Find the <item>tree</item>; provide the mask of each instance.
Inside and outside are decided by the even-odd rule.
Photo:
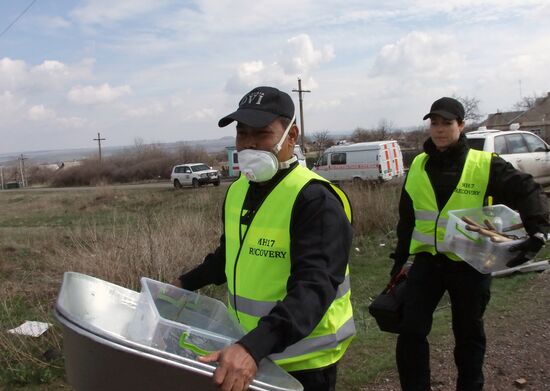
[[[329,130],[323,130],[325,131],[320,131],[313,134],[312,136],[313,144],[315,145],[318,152],[318,156],[320,156],[322,151],[323,151],[330,146],[334,144],[333,138],[329,136],[328,131]]]
[[[464,121],[471,121],[474,123],[478,123],[482,116],[479,111],[479,106],[480,100],[474,97],[463,96],[457,96],[453,95],[453,99],[454,98],[461,102],[464,107],[465,112]]]
[[[373,135],[375,139],[374,141],[386,140],[390,138],[393,130],[394,126],[393,122],[384,118],[382,118],[379,122],[377,128],[374,130]]]
[[[514,104],[513,108],[518,111],[525,111],[530,109],[534,107],[536,103],[537,99],[538,99],[542,96],[538,96],[535,94],[531,95],[533,96],[528,96],[522,97],[519,101]]]

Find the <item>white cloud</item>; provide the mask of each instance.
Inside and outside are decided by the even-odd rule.
[[[453,37],[441,34],[434,35],[422,32],[411,32],[395,43],[385,45],[380,51],[375,60],[370,73],[371,76],[389,76],[397,78],[409,77],[443,79],[455,77],[457,70],[464,62],[460,53],[453,43],[457,41]]]
[[[74,86],[67,94],[68,98],[73,102],[79,104],[93,104],[108,103],[116,100],[125,95],[128,95],[132,93],[130,86],[124,85],[117,87],[112,87],[107,83],[97,86],[87,85],[89,86]]]
[[[287,40],[285,44],[275,58],[271,62],[266,64],[263,60],[259,60],[244,62],[238,65],[234,73],[229,79],[226,84],[226,90],[231,93],[238,94],[242,94],[245,90],[260,85],[271,85],[288,88],[295,85],[298,77],[302,79],[303,85],[312,88],[318,85],[311,75],[312,71],[320,66],[322,63],[331,61],[334,57],[334,50],[331,45],[327,45],[321,49],[316,49],[313,44],[311,38],[306,34],[301,34]]]
[[[0,121],[10,119],[16,119],[17,117],[16,113],[17,113],[24,108],[26,103],[25,99],[17,97],[9,91],[0,92]]]
[[[201,121],[209,119],[215,118],[215,111],[211,108],[204,108],[196,110],[196,111],[184,116],[184,120],[187,121]]]
[[[41,104],[32,106],[28,111],[28,116],[30,120],[34,121],[39,122],[45,125],[52,125],[64,127],[69,128],[78,128],[83,126],[87,122],[83,119],[75,116],[71,117],[66,117],[58,116],[54,110],[47,108]]]
[[[143,117],[152,116],[163,113],[165,110],[164,105],[160,103],[151,103],[153,104],[137,107],[129,107],[125,110],[125,114],[130,117]]]
[[[115,22],[133,18],[153,11],[164,6],[169,2],[161,0],[87,0],[86,4],[72,11],[71,15],[78,21],[89,24],[101,24],[111,22]]]
[[[42,121],[52,119],[54,119],[56,116],[54,111],[46,108],[42,105],[34,105],[36,106],[32,106],[29,110],[29,118],[34,121]]]
[[[68,65],[56,60],[44,60],[41,64],[33,66],[29,66],[25,61],[13,59],[6,57],[0,60],[0,90],[9,90],[13,91],[24,88],[34,91],[42,91],[51,92],[52,89],[61,89],[68,83],[75,80],[82,80],[90,78],[92,73],[92,68],[95,62],[95,59],[85,59],[79,63],[72,65]]]
[[[33,18],[36,23],[45,27],[48,29],[56,30],[59,29],[67,29],[73,26],[71,22],[65,18],[58,16],[39,16]]]
[[[3,57],[5,58],[0,59],[0,90],[12,90],[16,89],[19,85],[25,81],[27,77],[27,69],[25,62],[20,60],[13,60],[7,57]]]
[[[320,50],[314,48],[311,38],[306,34],[301,34],[291,38],[287,41],[288,47],[280,56],[280,62],[285,72],[289,74],[306,74],[311,71],[311,69],[318,67],[323,62],[327,62],[335,58],[333,46],[327,45]]]

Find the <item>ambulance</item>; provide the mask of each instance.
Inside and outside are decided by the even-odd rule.
[[[337,182],[342,181],[352,181],[356,183],[369,182],[385,182],[395,178],[404,176],[403,157],[398,142],[393,140],[380,141],[355,143],[348,143],[331,147],[326,150],[314,166],[313,170],[326,179]]]

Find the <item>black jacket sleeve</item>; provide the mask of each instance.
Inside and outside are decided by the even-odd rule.
[[[531,235],[537,232],[548,233],[549,226],[548,219],[548,200],[541,186],[535,181],[531,175],[520,171],[516,169],[508,162],[496,155],[493,155],[487,195],[493,196],[493,204],[504,204],[513,209],[517,210],[520,215],[527,233]]]
[[[401,193],[399,204],[399,220],[396,228],[397,240],[397,244],[394,252],[392,256],[396,264],[404,265],[409,256],[409,251],[412,234],[415,224],[415,218],[412,200],[405,189],[405,185],[404,183]]]
[[[257,326],[239,341],[249,352],[257,362],[268,355],[282,351],[288,346],[309,335],[321,319],[335,297],[338,285],[344,281],[352,238],[352,229],[340,202],[332,192],[319,183],[312,183],[305,188],[296,201],[292,215],[291,230],[291,274],[288,280],[286,297],[277,304],[268,315],[261,318]]]
[[[220,285],[226,282],[225,267],[225,236],[222,234],[220,238],[220,243],[213,253],[209,253],[204,259],[202,263],[190,271],[180,276],[179,279],[183,288],[193,291],[201,288],[207,285],[212,284]]]

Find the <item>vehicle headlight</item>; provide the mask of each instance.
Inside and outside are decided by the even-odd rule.
[[[208,174],[204,173],[199,175],[201,176],[199,177],[203,178],[207,178]]]

